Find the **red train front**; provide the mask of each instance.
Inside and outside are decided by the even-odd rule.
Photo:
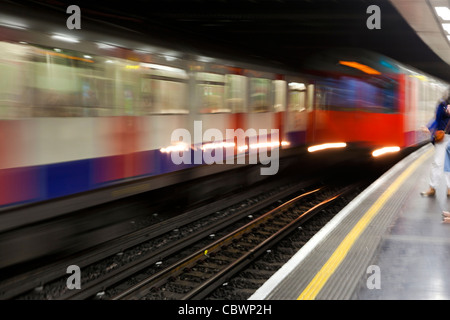
[[[430,138],[419,129],[433,117],[438,100],[445,94],[447,87],[445,83],[386,57],[369,51],[359,50],[341,49],[317,56],[306,64],[310,72],[318,76],[315,83],[315,97],[314,110],[308,113],[308,129],[307,144],[342,143],[351,144],[374,151],[383,148],[391,148],[386,150],[396,150],[416,145]]]

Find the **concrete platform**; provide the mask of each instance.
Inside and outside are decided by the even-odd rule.
[[[442,224],[442,210],[449,209],[450,198],[447,198],[444,182],[438,187],[436,196],[429,198],[420,196],[420,192],[428,188],[428,176],[434,147],[429,143],[410,155],[393,167],[343,209],[287,263],[250,297],[250,300],[283,300],[306,299],[346,300],[397,299],[450,299],[450,280],[445,271],[450,270],[450,224]]]

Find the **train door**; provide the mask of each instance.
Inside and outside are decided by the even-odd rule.
[[[308,119],[308,113],[312,111],[313,89],[313,85],[309,85],[300,79],[291,79],[288,83],[288,111],[287,109],[286,137],[292,147],[305,144]]]
[[[416,103],[418,99],[417,92],[418,85],[419,79],[413,76],[408,76],[410,77],[406,77],[405,86],[405,94],[404,117],[404,121],[403,125],[404,129],[403,131],[404,141],[405,147],[416,143],[416,129],[418,129],[416,126],[416,121],[415,117],[417,108]]]
[[[286,141],[286,126],[287,116],[286,112],[287,94],[287,82],[285,81],[283,76],[278,76],[278,79],[273,81],[274,95],[274,120],[275,118],[274,128],[279,130],[279,141]]]

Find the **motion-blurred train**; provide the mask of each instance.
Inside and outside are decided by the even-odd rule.
[[[220,58],[173,46],[156,46],[121,30],[113,35],[110,27],[96,30],[83,25],[82,30],[68,30],[63,19],[60,25],[31,16],[26,18],[3,12],[0,19],[0,213],[33,205],[66,199],[71,204],[47,210],[41,216],[50,217],[63,212],[145,191],[180,181],[172,176],[188,168],[191,178],[234,168],[226,165],[174,164],[169,153],[179,151],[170,135],[175,129],[182,128],[193,131],[194,121],[202,121],[203,132],[212,127],[224,132],[228,129],[279,129],[279,141],[271,148],[319,150],[328,147],[356,146],[373,151],[387,147],[399,149],[418,144],[430,138],[418,129],[433,117],[436,104],[448,88],[446,83],[381,55],[361,50],[332,50],[316,57],[305,65],[305,72],[301,74],[259,63],[250,63]],[[249,146],[235,145],[238,154],[251,152]],[[74,200],[73,195],[95,194],[87,200]],[[226,146],[219,141],[202,141],[203,145],[213,142],[218,149]],[[14,226],[5,222],[2,229]]]

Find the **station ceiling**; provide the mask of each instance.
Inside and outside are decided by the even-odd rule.
[[[175,0],[90,1],[36,0],[4,1],[30,7],[30,15],[34,9],[40,9],[68,16],[66,10],[69,5],[76,4],[81,8],[82,22],[85,19],[122,27],[131,31],[167,39],[210,50],[257,57],[283,64],[293,69],[300,68],[302,61],[317,52],[340,47],[349,47],[362,48],[378,52],[450,82],[450,65],[446,62],[426,44],[418,31],[398,8],[409,1],[414,2],[418,0]],[[366,12],[370,5],[377,5],[380,9],[380,29],[369,29],[366,24],[371,14]],[[423,2],[433,0],[419,0]]]

